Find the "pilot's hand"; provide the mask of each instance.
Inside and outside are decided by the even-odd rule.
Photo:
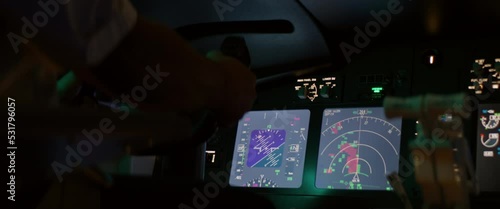
[[[208,109],[212,110],[217,114],[220,125],[231,125],[238,121],[251,107],[256,96],[255,87],[255,77],[249,69],[235,59],[223,55],[219,52],[213,52],[203,56],[174,31],[160,24],[149,21],[144,18],[139,18],[134,28],[121,43],[101,64],[90,71],[84,70],[79,70],[78,75],[91,84],[100,85],[102,89],[107,90],[108,94],[120,96],[124,94],[130,95],[137,86],[144,86],[145,78],[149,85],[155,85],[151,82],[159,81],[153,90],[148,90],[144,99],[133,103],[138,103],[138,110],[150,112],[162,111],[179,112],[196,118],[199,112]]]
[[[237,60],[231,57],[225,56],[219,51],[208,52],[207,57],[219,65],[225,82],[222,92],[217,92],[218,96],[210,103],[211,109],[215,111],[217,115],[219,124],[223,126],[231,126],[237,123],[245,113],[251,109],[256,98],[256,77],[247,67]]]

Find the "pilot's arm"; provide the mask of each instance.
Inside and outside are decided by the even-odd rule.
[[[130,95],[138,85],[147,90],[145,98],[136,101],[130,97],[131,102],[140,104],[139,108],[157,108],[170,111],[194,112],[206,108],[218,111],[222,123],[233,123],[249,110],[255,97],[255,77],[245,66],[233,59],[217,53],[209,53],[209,59],[201,55],[177,34],[166,26],[149,21],[139,15],[130,2],[126,0],[49,0],[29,1],[10,0],[2,2],[2,14],[9,19],[10,27],[18,30],[6,35],[14,51],[21,51],[22,47],[30,42],[36,43],[43,51],[60,64],[75,71],[80,78],[99,87],[103,91],[118,95]]]

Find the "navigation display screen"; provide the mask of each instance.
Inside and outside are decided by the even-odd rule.
[[[476,164],[477,170],[476,174],[479,182],[479,187],[481,191],[492,192],[500,191],[500,181],[493,180],[500,176],[500,125],[500,104],[480,104],[479,107],[477,123],[478,123],[477,132],[477,151]]]
[[[320,137],[320,147],[318,155],[318,160],[316,176],[316,187],[323,189],[354,190],[393,190],[386,178],[386,175],[392,172],[397,172],[399,167],[399,162],[402,120],[400,118],[388,120],[385,116],[382,106],[374,108],[355,108],[327,109],[323,111],[322,130]]]
[[[230,176],[230,185],[234,187],[256,187],[279,188],[300,188],[302,181],[307,140],[310,114],[309,110],[278,110],[276,111],[252,111],[247,113],[239,122],[238,126]]]

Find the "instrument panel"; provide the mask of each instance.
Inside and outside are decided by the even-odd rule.
[[[246,191],[261,195],[277,204],[278,208],[310,208],[310,205],[319,204],[324,208],[340,201],[349,201],[359,208],[400,208],[402,204],[386,176],[394,172],[398,172],[405,190],[416,208],[422,201],[422,191],[415,178],[415,171],[408,143],[417,136],[416,121],[399,118],[387,119],[381,103],[386,96],[404,97],[429,93],[446,94],[465,92],[476,98],[472,116],[465,120],[464,130],[475,159],[475,168],[481,194],[475,201],[489,201],[489,193],[497,194],[500,190],[500,185],[491,180],[500,174],[498,170],[500,155],[499,122],[497,117],[499,109],[497,56],[489,56],[493,53],[479,53],[472,55],[456,54],[450,49],[439,49],[440,62],[432,64],[421,62],[423,54],[408,50],[384,48],[370,53],[383,55],[387,60],[377,60],[367,54],[366,62],[354,62],[342,71],[319,73],[292,79],[279,85],[261,92],[253,111],[244,116],[236,130],[228,132],[224,137],[227,143],[220,145],[230,152],[219,160],[232,164],[228,178],[231,191],[240,192]],[[414,56],[415,66],[406,65],[406,55]],[[257,156],[261,163],[252,163],[251,156]],[[299,150],[291,157],[293,147],[298,144]],[[303,200],[299,205],[296,198]],[[276,147],[270,143],[285,146]],[[296,161],[293,167],[289,161]],[[216,147],[217,153],[223,149]],[[259,152],[264,153],[262,158]]]
[[[384,115],[384,110],[380,107],[361,107],[359,108],[347,108],[325,109],[323,112],[319,147],[310,149],[318,149],[315,185],[316,189],[392,191],[392,187],[387,180],[386,175],[399,170],[399,162],[402,119],[387,119]],[[301,110],[287,110],[253,111],[247,113],[239,123],[234,146],[229,185],[235,187],[296,188],[301,188],[309,134],[310,110]]]
[[[477,120],[477,150],[476,162],[477,166],[476,170],[478,177],[481,191],[492,192],[500,190],[500,182],[493,180],[500,175],[500,123],[500,104],[481,104],[479,108]]]

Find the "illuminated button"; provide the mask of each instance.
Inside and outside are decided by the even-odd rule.
[[[492,151],[484,151],[483,154],[484,157],[494,157],[494,152]]]
[[[428,57],[429,59],[428,63],[432,65],[433,64],[435,63],[435,56],[433,55],[431,55]]]
[[[429,49],[425,51],[422,58],[423,59],[423,63],[429,66],[438,65],[440,64],[441,60],[441,56],[438,50],[436,49]]]
[[[373,93],[379,94],[377,93],[382,93],[380,92],[384,90],[383,87],[374,87],[370,89],[374,92]]]
[[[306,99],[307,97],[307,95],[308,93],[306,88],[299,88],[297,92],[299,92],[296,94],[298,94],[297,96],[301,99]]]
[[[209,163],[213,163],[211,164],[215,163],[216,157],[215,159],[216,155],[216,151],[212,150],[206,150],[206,161]]]

